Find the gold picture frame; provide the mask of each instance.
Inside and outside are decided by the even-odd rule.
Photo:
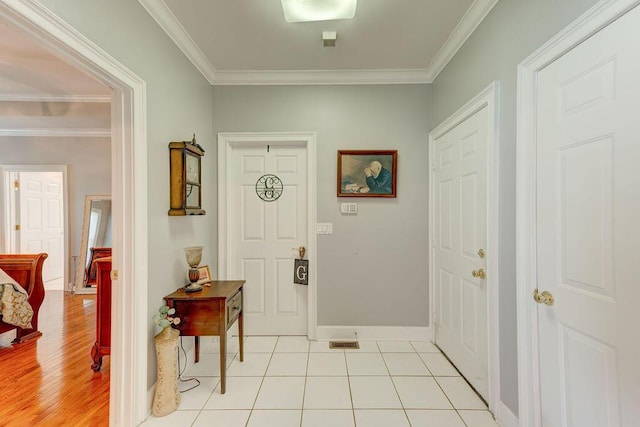
[[[339,150],[337,161],[337,197],[367,197],[396,198],[397,178],[397,150]]]
[[[204,285],[211,286],[210,283],[212,282],[211,273],[210,269],[208,265],[206,265],[198,267],[199,274],[199,278],[196,284],[200,285]]]

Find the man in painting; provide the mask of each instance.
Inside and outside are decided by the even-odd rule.
[[[366,182],[370,193],[379,194],[392,194],[392,175],[390,171],[382,167],[381,163],[377,161],[372,161],[368,167],[363,170],[366,176]]]

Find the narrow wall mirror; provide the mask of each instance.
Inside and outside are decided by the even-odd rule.
[[[93,261],[98,258],[111,257],[112,237],[111,195],[87,195],[85,198],[83,218],[82,234],[78,262],[76,269],[75,286],[76,292],[81,293],[95,293],[96,277]]]

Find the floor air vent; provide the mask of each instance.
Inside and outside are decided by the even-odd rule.
[[[330,349],[359,349],[359,345],[357,341],[330,341],[329,346]]]

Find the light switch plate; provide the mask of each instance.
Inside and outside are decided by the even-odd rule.
[[[341,203],[341,213],[346,214],[348,214],[357,215],[358,212],[358,208],[356,203]]]
[[[324,235],[333,234],[332,223],[317,223],[317,234],[320,235]]]

